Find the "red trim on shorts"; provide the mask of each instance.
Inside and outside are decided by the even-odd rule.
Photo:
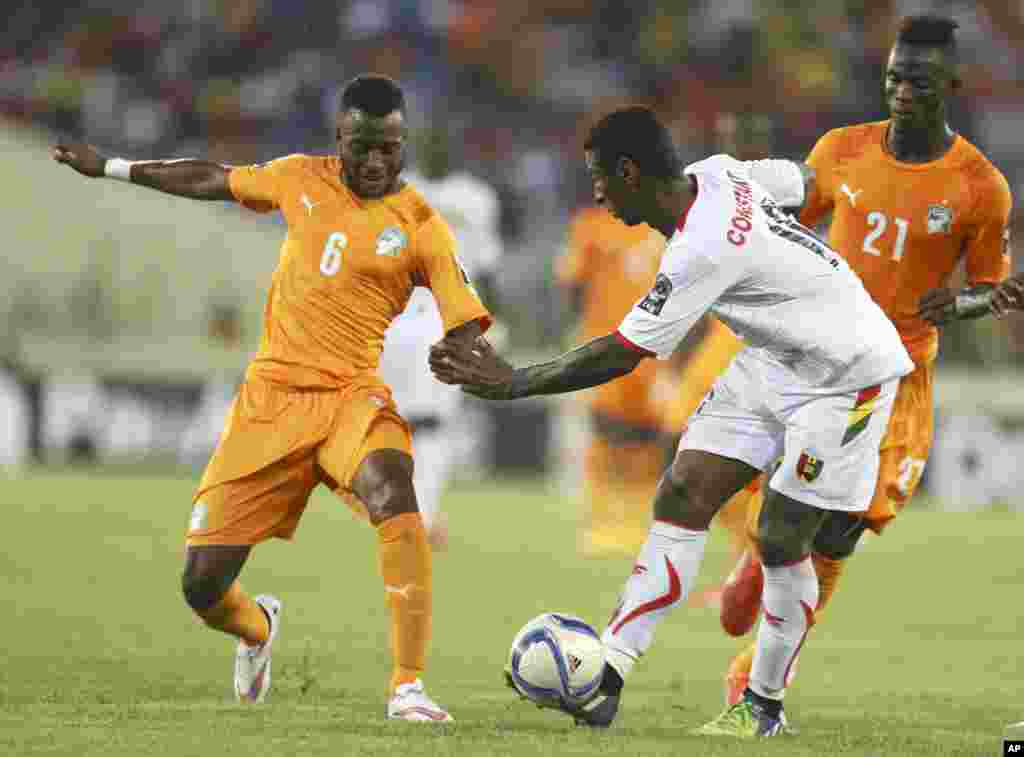
[[[681,582],[675,569],[667,555],[665,559],[669,577],[669,587],[666,593],[654,599],[639,606],[621,619],[611,627],[611,634],[617,634],[625,624],[634,620],[642,615],[657,611],[674,603],[680,599],[682,595]]]
[[[624,336],[617,329],[614,333],[614,335],[619,342],[624,346],[633,351],[648,357],[656,356],[657,353],[654,352],[636,344]]]

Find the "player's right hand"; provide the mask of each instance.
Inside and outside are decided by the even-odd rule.
[[[1011,310],[1024,310],[1024,273],[1020,273],[1007,279],[997,286],[992,296],[991,305],[993,314],[997,317],[1001,317]]]
[[[81,143],[71,143],[67,144],[59,144],[53,147],[51,151],[54,160],[69,166],[84,176],[96,178],[104,176],[104,170],[107,158],[101,154],[92,146]]]
[[[478,337],[471,345],[449,339],[443,339],[431,347],[429,360],[430,366],[436,378],[443,383],[462,386],[464,391],[484,399],[501,400],[515,399],[510,388],[515,369],[498,355],[484,337]]]

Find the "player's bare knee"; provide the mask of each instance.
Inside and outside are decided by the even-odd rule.
[[[666,472],[659,484],[655,500],[654,509],[655,518],[666,520],[697,530],[706,529],[721,503],[716,503],[701,483],[700,476],[691,469],[673,464]]]
[[[808,554],[810,550],[810,545],[802,540],[791,535],[775,533],[770,530],[766,531],[762,529],[758,534],[758,546],[761,556],[762,564],[768,567],[776,567],[790,563],[797,562]]]
[[[839,560],[844,559],[852,555],[867,526],[867,522],[863,519],[851,514],[835,512],[829,515],[816,535],[813,544],[814,551],[832,560]]]
[[[214,573],[190,570],[190,566],[183,571],[182,578],[182,589],[185,600],[191,609],[201,616],[221,601],[233,581],[233,577],[218,575]]]
[[[353,490],[365,506],[372,525],[377,525],[398,515],[418,511],[415,493],[412,481],[412,457],[398,450],[380,450],[371,454],[361,465],[353,484]]]

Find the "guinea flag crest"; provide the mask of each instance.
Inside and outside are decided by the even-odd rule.
[[[803,451],[797,461],[796,470],[798,477],[805,482],[810,483],[817,479],[823,469],[824,461],[811,455],[807,451]]]
[[[849,415],[848,425],[841,442],[841,446],[844,446],[861,434],[868,425],[872,414],[875,410],[877,398],[880,393],[881,385],[875,385],[858,391],[855,401],[854,406]]]

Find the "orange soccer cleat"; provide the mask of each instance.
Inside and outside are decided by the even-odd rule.
[[[720,601],[720,622],[726,633],[732,636],[743,636],[753,628],[759,614],[764,583],[763,572],[760,563],[748,549],[741,556],[736,566],[723,585]]]

